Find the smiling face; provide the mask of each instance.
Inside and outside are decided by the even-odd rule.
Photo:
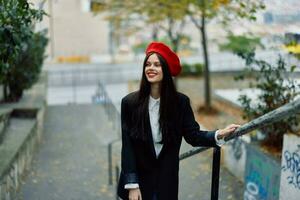
[[[156,54],[154,52],[153,54],[149,56],[147,62],[146,60],[145,69],[145,73],[147,80],[151,83],[158,83],[162,81],[163,77],[163,73],[161,64]]]

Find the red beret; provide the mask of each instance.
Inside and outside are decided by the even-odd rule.
[[[148,46],[146,50],[146,55],[148,55],[150,53],[157,53],[161,55],[166,61],[168,65],[169,69],[170,72],[172,76],[177,76],[181,71],[181,67],[179,58],[176,53],[171,50],[168,46],[163,43],[159,42],[151,42]]]

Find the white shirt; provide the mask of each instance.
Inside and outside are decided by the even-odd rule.
[[[159,115],[160,102],[160,98],[157,99],[153,98],[150,94],[149,98],[149,102],[148,106],[150,121],[152,135],[153,141],[154,146],[156,154],[156,157],[158,157],[163,145],[163,144],[158,143],[161,141],[162,137],[161,131],[159,129],[159,119],[160,113]],[[125,184],[125,189],[132,189],[137,188],[140,186],[136,183]],[[215,136],[215,138],[217,145],[221,146],[222,145],[225,143],[224,139],[219,140],[218,138],[217,140],[218,131],[217,129]]]
[[[160,102],[160,98],[156,99],[155,99],[150,95],[148,107],[149,113],[150,122],[152,135],[154,147],[155,149],[156,154],[157,158],[159,154],[160,153],[163,146],[163,144],[158,143],[161,142],[162,138],[162,134],[160,130],[159,122],[160,112],[159,114]]]

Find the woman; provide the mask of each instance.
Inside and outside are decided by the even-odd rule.
[[[202,131],[194,118],[193,112],[191,108],[189,98],[185,95],[176,91],[172,77],[178,75],[181,70],[180,62],[178,57],[169,47],[162,43],[156,42],[151,42],[146,49],[146,55],[143,66],[143,72],[139,90],[129,94],[122,99],[121,108],[122,144],[121,173],[118,186],[118,195],[125,200],[178,200],[178,185],[179,153],[182,137],[193,146],[214,146],[224,144],[223,138],[233,132],[239,125],[232,124],[223,129],[215,131]]]

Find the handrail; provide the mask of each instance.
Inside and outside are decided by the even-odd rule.
[[[254,130],[279,121],[291,115],[295,114],[300,113],[300,98],[296,100],[286,104],[278,108],[259,117],[241,126],[231,135],[225,138],[225,141],[228,141],[248,133]],[[191,150],[180,155],[180,160],[190,157],[196,154],[204,151],[210,148],[208,147],[198,147]]]
[[[179,160],[182,160],[190,157],[194,155],[205,151],[213,147],[197,147],[195,148],[194,148],[188,151],[183,153],[179,156]]]
[[[104,85],[99,81],[98,83],[98,87],[96,93],[93,97],[94,101],[98,98],[100,99],[100,102],[104,103],[105,107],[104,107],[107,114],[109,118],[113,123],[113,128],[117,130],[118,136],[119,138],[120,136],[120,125],[119,127],[120,121],[120,113],[112,101],[107,92],[105,89]]]
[[[124,70],[124,67],[115,66],[113,67],[106,67],[104,66],[100,68],[98,67],[87,67],[75,69],[70,70],[70,69],[51,70],[48,72],[49,76],[48,85],[52,87],[62,87],[73,86],[74,84],[82,86],[87,85],[96,85],[99,81],[112,84],[117,83],[121,83],[129,80],[133,78],[138,77],[138,71],[133,68],[126,67],[126,72],[130,74],[130,76],[125,76],[120,73],[119,74],[120,70]],[[116,74],[112,77],[107,75],[112,73]]]
[[[248,133],[255,129],[263,127],[269,124],[277,122],[291,115],[296,114],[300,114],[300,98],[296,100],[282,106],[257,118],[239,127],[232,135],[225,137],[225,141],[228,141]],[[212,172],[211,195],[211,200],[218,200],[219,180],[220,164],[220,160],[221,154],[220,147],[214,147],[213,160]],[[179,159],[182,160],[204,151],[212,147],[199,147],[191,150],[180,155]]]
[[[285,118],[295,114],[300,114],[300,97],[299,99],[295,100],[280,107],[257,118],[247,123],[240,127],[231,135],[225,138],[225,141],[228,141],[239,136],[246,134],[255,129],[261,128],[265,126],[279,121]]]
[[[104,107],[109,119],[113,122],[113,129],[115,129],[117,133],[117,139],[110,141],[107,148],[108,148],[108,181],[109,185],[113,185],[113,170],[112,147],[114,143],[120,141],[121,136],[120,119],[120,113],[116,107],[113,103],[106,90],[105,89],[104,85],[99,81],[98,83],[98,87],[96,93],[93,97],[95,101],[98,97],[100,101],[104,103],[105,107]]]

